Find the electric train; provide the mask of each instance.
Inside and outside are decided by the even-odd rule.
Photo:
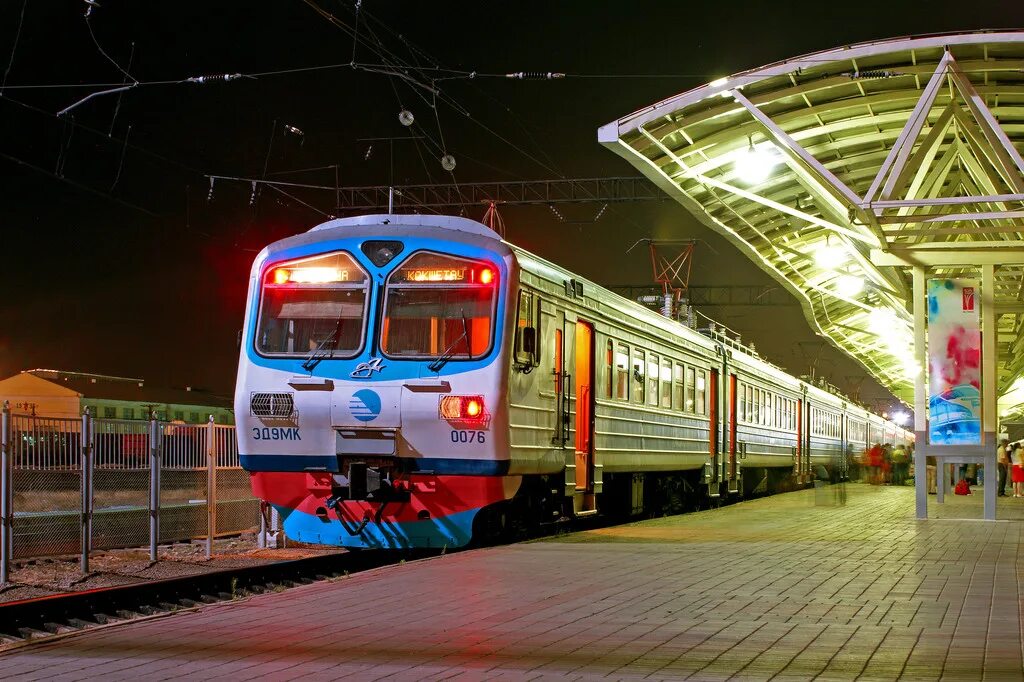
[[[600,513],[628,516],[667,511],[681,498],[769,493],[808,483],[820,465],[833,470],[874,442],[907,443],[913,435],[842,398],[788,374],[713,330],[697,331],[615,294],[511,244],[480,223],[455,216],[373,215],[331,221],[265,247],[252,265],[235,398],[240,464],[250,472],[254,494],[279,511],[287,537],[302,542],[358,548],[459,547],[476,537],[518,531],[537,524]]]

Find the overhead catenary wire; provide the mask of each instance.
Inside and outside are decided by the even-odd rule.
[[[24,20],[25,11],[27,4],[27,0],[23,0],[22,6],[20,12],[19,20],[14,39],[8,64],[4,72],[2,81],[0,81],[0,94],[1,96],[6,86],[8,76],[13,66],[16,52],[20,40],[20,36]]]
[[[88,32],[95,46],[102,56],[106,58],[111,64],[127,78],[134,83],[139,82],[135,78],[105,51],[100,44],[96,37],[92,27],[90,18],[91,12],[87,12],[84,17]]]
[[[433,102],[427,104],[436,109],[436,103],[438,98],[491,135],[550,173],[559,177],[566,177],[555,166],[549,156],[548,163],[540,159],[498,132],[473,115],[459,103],[438,89]],[[312,7],[331,23],[345,31],[355,40],[356,36],[346,24],[332,14],[322,9],[312,0],[305,0],[306,4]],[[416,48],[403,36],[399,36],[393,32],[387,24],[377,19],[369,12],[362,10],[366,22],[375,20],[394,35],[398,37],[411,51],[415,49],[422,55],[426,57],[426,53]],[[639,229],[643,229],[635,220],[616,211],[616,213]],[[404,65],[407,69],[415,70],[419,68],[414,65]],[[466,71],[466,75],[477,76],[477,71]],[[495,77],[506,78],[507,74],[489,74]],[[388,51],[391,56],[398,59],[393,52]],[[379,51],[377,55],[384,59],[383,55]],[[432,59],[436,67],[440,68],[436,61]],[[416,92],[419,96],[423,98],[422,93]],[[375,39],[380,44],[379,39]]]

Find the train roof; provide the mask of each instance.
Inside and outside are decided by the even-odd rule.
[[[407,227],[428,227],[441,228],[468,233],[501,241],[500,235],[481,223],[467,218],[451,216],[418,214],[373,214],[332,220],[311,228],[308,232],[312,232],[341,227],[373,226],[385,225]]]
[[[451,238],[482,244],[492,240],[499,245],[504,243],[500,235],[483,224],[466,218],[450,216],[413,214],[372,214],[331,220],[317,225],[306,231],[283,238],[264,247],[254,260],[250,275],[256,277],[261,266],[270,256],[286,249],[332,239],[359,235],[360,228],[373,228],[373,234],[384,235],[414,228],[421,228],[426,230],[458,232],[463,234]]]

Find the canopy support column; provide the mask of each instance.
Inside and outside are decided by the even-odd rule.
[[[915,265],[912,272],[913,284],[912,288],[913,300],[912,310],[914,323],[914,361],[919,370],[914,378],[914,416],[915,448],[914,462],[915,468],[915,481],[916,519],[927,519],[927,468],[926,464],[927,422],[927,409],[926,370],[927,366],[925,336],[925,314],[926,310],[925,275],[923,267]]]
[[[989,520],[996,520],[997,472],[997,465],[995,452],[997,415],[997,362],[996,315],[994,289],[994,266],[991,262],[982,265],[982,399],[982,441],[986,449],[984,456],[984,519]]]

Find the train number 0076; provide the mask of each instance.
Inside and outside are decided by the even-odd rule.
[[[452,443],[485,443],[485,433],[480,431],[451,430],[451,437],[450,435]]]

